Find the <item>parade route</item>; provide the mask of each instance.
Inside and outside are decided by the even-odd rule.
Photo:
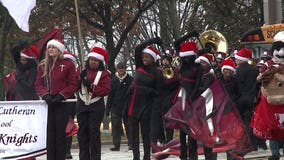
[[[116,160],[114,159],[121,160],[132,160],[132,151],[130,150],[128,150],[128,148],[127,144],[122,144],[121,147],[120,151],[111,151],[108,149],[112,147],[112,145],[107,144],[103,144],[102,147],[102,160]],[[245,158],[245,159],[250,160],[267,160],[267,157],[271,154],[270,151],[271,150],[264,150],[260,149],[257,151],[251,152],[246,155]],[[79,160],[79,149],[72,149],[71,153],[72,151],[73,160]],[[226,160],[226,154],[224,153],[218,153],[218,160]],[[179,158],[175,156],[170,156],[172,157],[167,158],[167,160],[179,160]],[[38,157],[37,160],[45,160],[46,158],[45,154],[44,156]],[[199,160],[203,160],[205,159],[204,156],[199,156]],[[142,145],[141,143],[140,150],[142,152]],[[281,160],[284,160],[284,157],[282,157]],[[141,159],[143,154],[143,153],[141,153]],[[153,158],[152,158],[153,160],[155,159]]]

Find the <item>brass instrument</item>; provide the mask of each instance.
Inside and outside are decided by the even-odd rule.
[[[227,53],[228,49],[228,44],[226,39],[220,32],[213,30],[208,30],[199,35],[200,43],[198,43],[198,45],[200,49],[203,48],[213,47],[214,48],[214,52],[212,53],[219,53],[217,52]]]
[[[167,66],[168,67],[163,67],[162,72],[162,73],[164,77],[164,78],[168,79],[172,79],[175,75],[175,71],[174,71],[173,67]]]
[[[168,54],[168,56],[172,58],[172,61],[168,63],[170,64],[165,64],[162,62],[161,62],[163,67],[162,70],[163,77],[167,79],[171,79],[175,77],[176,73],[175,72],[174,67],[179,67],[180,65],[180,57],[178,56],[172,56],[174,57],[170,56],[173,54]],[[162,60],[163,62],[163,59]]]

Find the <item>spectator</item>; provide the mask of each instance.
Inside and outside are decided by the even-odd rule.
[[[122,123],[122,119],[126,130],[126,134],[128,141],[128,146],[130,150],[132,148],[131,143],[131,139],[129,133],[128,120],[127,115],[123,113],[125,107],[124,107],[126,99],[125,96],[129,87],[131,84],[133,78],[126,71],[126,64],[123,62],[119,62],[116,66],[116,72],[111,81],[111,91],[108,97],[107,105],[106,110],[106,114],[108,117],[111,111],[111,119],[112,129],[113,143],[114,147],[109,149],[112,151],[118,151],[120,150],[121,138],[123,130]]]

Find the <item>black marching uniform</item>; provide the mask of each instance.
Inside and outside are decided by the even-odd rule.
[[[195,56],[191,56],[189,61],[190,62],[186,63],[183,62],[180,70],[181,78],[181,84],[184,89],[185,89],[186,93],[186,99],[190,101],[192,101],[197,97],[196,92],[199,86],[199,85],[201,78],[202,70],[200,64],[196,64],[194,61],[196,57]],[[197,150],[197,144],[196,140],[192,138],[188,135],[188,143],[186,140],[187,133],[184,131],[180,130],[180,147],[181,153],[180,158],[183,160],[187,159],[187,154],[189,150],[189,157],[194,160],[197,159],[198,155]]]
[[[247,63],[245,63],[236,68],[236,78],[238,93],[240,94],[236,102],[237,103],[237,107],[239,111],[243,121],[246,126],[251,139],[255,147],[257,148],[257,144],[258,142],[257,138],[253,135],[252,130],[250,126],[250,122],[253,114],[254,108],[255,99],[258,91],[257,90],[257,86],[256,77],[258,76],[259,72],[257,68]]]
[[[38,100],[39,98],[39,97],[35,88],[35,84],[37,73],[37,66],[35,62],[30,62],[33,64],[27,64],[29,65],[25,67],[21,66],[21,67],[16,69],[16,75],[15,77],[17,81],[15,86],[16,96],[18,96],[18,100],[22,99],[23,100]]]
[[[168,79],[164,78],[163,86],[162,87],[159,95],[161,107],[161,115],[162,123],[161,125],[163,126],[162,131],[166,130],[165,131],[165,139],[166,143],[172,140],[173,138],[174,129],[170,128],[167,128],[166,124],[167,124],[166,120],[164,123],[163,118],[163,117],[170,109],[174,104],[176,97],[177,92],[179,89],[180,83],[177,76],[179,75],[175,75],[172,79]],[[163,136],[164,133],[158,134],[162,136]],[[177,71],[177,69],[175,73],[179,72]],[[159,129],[158,127],[157,129]]]
[[[210,87],[210,85],[214,82],[215,78],[214,74],[209,71],[208,73],[204,73],[202,76],[200,86],[198,90],[198,91],[197,95],[201,95],[206,89]],[[212,148],[211,148],[204,146],[203,147],[205,158],[207,160],[216,160],[217,158],[217,153],[213,153]]]
[[[127,111],[129,118],[132,142],[133,160],[140,160],[139,141],[139,125],[141,128],[141,134],[142,136],[144,153],[143,160],[150,160],[151,138],[151,115],[152,109],[156,103],[159,83],[161,82],[161,74],[156,65],[144,66],[142,60],[142,54],[143,49],[145,49],[147,45],[154,43],[157,40],[153,39],[148,41],[137,46],[135,50],[136,72],[133,78],[133,81],[129,89],[128,96],[129,94],[129,103]]]

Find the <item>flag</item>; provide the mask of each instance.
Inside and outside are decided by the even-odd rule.
[[[54,29],[54,30],[47,34],[36,42],[36,46],[38,47],[39,57],[41,58],[39,58],[40,60],[44,58],[44,53],[46,49],[47,42],[52,39],[57,39],[61,41],[63,41],[62,29],[60,28],[56,29]]]
[[[195,100],[191,103],[186,102],[185,107],[185,111],[182,110],[181,102],[177,102],[169,112],[172,113],[167,113],[165,118],[169,121],[174,122],[172,126],[177,126],[181,129],[186,128],[186,132],[193,138],[201,142],[205,145],[212,148],[217,152],[222,152],[229,151],[233,154],[238,155],[244,155],[252,150],[252,144],[246,131],[246,128],[236,108],[235,103],[232,102],[221,82],[220,79],[216,79],[210,86],[207,90],[206,90]],[[184,127],[186,123],[187,127]],[[178,123],[179,125],[175,124]]]
[[[202,93],[197,99],[190,104],[189,110],[187,115],[187,121],[191,130],[190,135],[195,139],[202,142],[206,146],[214,148],[222,148],[222,151],[234,150],[238,154],[245,154],[252,150],[252,144],[247,133],[246,128],[242,121],[241,117],[238,112],[235,105],[231,100],[220,80],[221,79],[216,79],[210,86],[207,90]]]
[[[29,19],[31,11],[36,5],[36,0],[0,0],[3,5],[4,6],[6,7],[9,13],[15,21],[19,28],[26,32],[29,32]]]

